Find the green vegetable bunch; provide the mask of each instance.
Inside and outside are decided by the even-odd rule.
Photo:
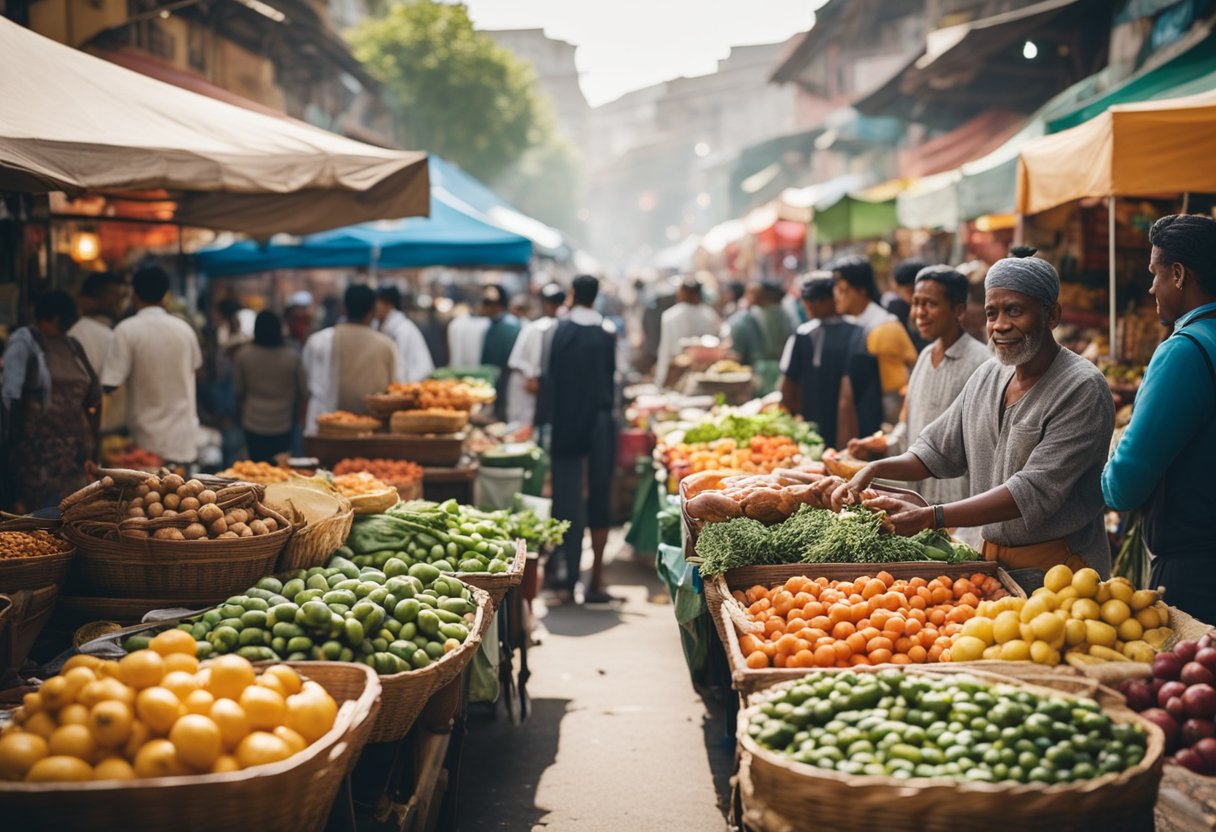
[[[750,416],[745,416],[731,412],[694,426],[685,432],[684,441],[689,444],[715,441],[724,438],[733,439],[742,446],[756,436],[787,436],[801,446],[823,446],[824,442],[816,431],[814,426],[783,411],[769,411]]]

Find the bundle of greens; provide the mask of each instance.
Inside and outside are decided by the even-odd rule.
[[[783,411],[767,411],[754,415],[747,416],[732,412],[694,426],[685,432],[683,441],[690,444],[714,441],[725,438],[732,438],[740,445],[744,445],[756,436],[786,436],[801,446],[822,446],[824,442],[812,425]]]
[[[702,575],[711,576],[742,566],[785,563],[850,563],[869,564],[933,560],[943,562],[960,562],[978,560],[979,554],[964,544],[956,544],[942,531],[930,530],[908,537],[887,533],[884,513],[858,506],[836,514],[826,509],[805,506],[783,523],[769,527],[749,518],[739,518],[724,522],[707,524],[698,537],[696,551]]]
[[[529,545],[529,550],[538,551],[555,547],[561,543],[571,521],[549,518],[542,520],[532,510],[528,509],[510,515],[506,522],[506,531],[511,537],[524,539]]]

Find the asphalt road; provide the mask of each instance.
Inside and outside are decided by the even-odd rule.
[[[459,828],[463,830],[693,830],[711,832],[725,829],[734,741],[725,736],[720,712],[711,714],[690,683],[671,606],[652,565],[621,555],[621,537],[614,534],[608,548],[610,592],[627,600],[612,611],[561,605],[548,610],[542,620],[549,633],[529,652],[532,713],[522,725],[512,725],[500,709],[496,720],[479,708],[472,711],[462,757],[459,790]]]

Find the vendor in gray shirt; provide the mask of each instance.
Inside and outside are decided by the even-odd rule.
[[[868,464],[852,480],[837,487],[832,496],[837,507],[856,501],[874,478],[914,481],[970,475],[970,498],[922,508],[887,496],[867,500],[866,505],[887,511],[900,534],[912,534],[925,528],[982,527],[984,557],[1009,569],[1047,569],[1058,563],[1096,568],[1105,578],[1110,569],[1110,551],[1104,528],[1100,477],[1113,430],[1113,402],[1105,380],[1095,366],[1057,344],[1051,330],[1060,322],[1059,279],[1052,265],[1028,255],[1001,259],[989,271],[985,282],[987,331],[997,359],[978,368],[950,409],[925,429],[906,454]]]
[[[976,369],[993,358],[986,346],[965,332],[962,322],[966,314],[969,281],[960,273],[948,265],[932,265],[920,269],[915,278],[909,321],[928,345],[921,352],[911,374],[900,423],[888,435],[881,434],[850,440],[847,452],[859,459],[871,459],[904,453],[921,435],[924,430],[953,404]],[[928,479],[917,490],[932,504],[947,503],[965,499],[971,495],[968,478],[965,474],[954,479]]]

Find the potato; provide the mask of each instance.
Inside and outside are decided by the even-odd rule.
[[[143,497],[148,494],[150,490],[149,486],[145,483],[146,484],[142,484],[136,488],[135,492],[138,497]]]
[[[145,501],[140,497],[136,497],[128,503],[128,508],[142,507]]]
[[[179,518],[183,519],[191,523],[195,523],[199,521],[198,512],[195,510],[185,510],[178,513]]]
[[[268,517],[261,519],[268,533],[278,530],[278,522],[273,518]]]
[[[206,505],[201,505],[198,509],[199,518],[202,522],[210,524],[224,517],[223,511],[216,504],[208,504]]]
[[[229,525],[228,530],[234,532],[242,537],[247,536],[246,532],[249,531],[249,527],[243,522],[238,521]]]
[[[143,518],[147,516],[144,509],[138,506],[133,506],[128,509],[127,514],[128,518]]]
[[[175,491],[178,488],[184,485],[184,479],[180,476],[176,474],[169,474],[162,479],[162,482],[166,489]]]
[[[147,504],[144,509],[148,517],[159,518],[164,514],[165,509],[162,503],[157,501]]]
[[[239,538],[239,535],[231,531],[227,531],[217,536],[217,539],[234,539]]]
[[[214,536],[221,536],[228,531],[228,525],[226,521],[223,517],[221,517],[209,523],[208,528],[209,533]]]
[[[161,481],[159,477],[152,475],[147,478],[144,482],[148,487],[150,491],[155,491],[159,492],[161,489]]]
[[[197,479],[189,479],[183,486],[189,488],[192,496],[198,496],[206,487]]]
[[[174,491],[166,494],[162,497],[162,503],[165,509],[178,510],[181,500],[181,499]]]
[[[182,498],[180,502],[180,510],[198,510],[201,506],[200,500],[193,496],[187,496],[189,497]]]
[[[209,489],[205,489],[199,493],[197,498],[201,504],[212,504],[216,502],[216,493]]]
[[[178,512],[174,510],[165,508],[161,516],[164,518],[170,518],[178,516]]]
[[[234,521],[238,523],[248,523],[251,518],[249,514],[245,509],[239,508],[235,508],[230,510],[229,514],[232,516]]]
[[[247,525],[253,535],[265,535],[269,531],[264,521],[259,519],[254,519]]]
[[[201,523],[192,523],[185,528],[183,532],[185,539],[190,540],[197,540],[207,537],[207,529]]]
[[[162,540],[176,540],[180,541],[185,539],[183,532],[177,528],[169,527],[157,529],[153,534],[153,539]]]

